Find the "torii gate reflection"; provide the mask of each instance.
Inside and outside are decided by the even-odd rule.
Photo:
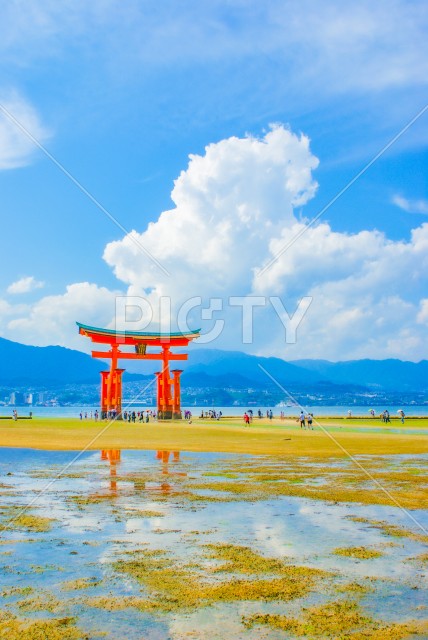
[[[110,464],[110,491],[117,493],[117,482],[116,478],[117,474],[117,464],[120,463],[121,457],[121,450],[115,449],[109,450],[101,450],[101,460],[108,460]]]
[[[110,449],[106,450],[101,450],[101,461],[109,461],[110,467],[110,489],[113,493],[117,493],[117,466],[121,461],[121,450],[117,449]],[[161,475],[187,477],[187,472],[170,471],[169,466],[169,462],[176,463],[180,462],[180,451],[157,450],[155,458],[162,462]],[[156,488],[151,489],[146,487],[146,482],[139,482],[134,479],[134,489],[137,491],[148,491],[152,490],[156,491]],[[167,482],[161,482],[160,487],[162,493],[170,493],[172,489],[171,485]]]

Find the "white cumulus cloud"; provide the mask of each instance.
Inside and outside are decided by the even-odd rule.
[[[428,214],[428,200],[420,199],[409,199],[397,194],[392,197],[392,203],[394,204],[403,210],[410,213]]]
[[[356,357],[397,357],[419,359],[428,355],[420,317],[420,301],[426,291],[428,267],[428,224],[415,228],[409,241],[392,241],[379,231],[363,231],[353,234],[334,231],[326,221],[307,228],[300,216],[301,207],[315,195],[317,184],[311,176],[319,161],[312,155],[306,136],[298,136],[281,126],[275,126],[262,138],[231,138],[208,146],[203,156],[191,155],[188,167],[175,182],[171,196],[176,208],[164,212],[142,232],[132,231],[133,237],[153,254],[171,274],[168,278],[128,236],[106,246],[104,258],[128,288],[128,294],[147,296],[156,312],[161,295],[171,297],[173,312],[189,298],[199,296],[206,302],[209,297],[221,297],[224,303],[221,315],[227,324],[213,347],[242,348],[241,312],[227,304],[229,296],[260,296],[268,299],[254,314],[254,344],[243,347],[250,351],[289,358],[322,357],[341,359]],[[295,344],[284,344],[284,327],[269,300],[269,296],[280,296],[290,316],[303,296],[311,296],[312,302],[299,327]]]
[[[51,135],[47,128],[43,125],[37,112],[33,106],[21,96],[14,92],[5,96],[0,94],[0,170],[12,169],[28,165],[37,149],[30,136],[40,143],[44,143]]]
[[[118,293],[85,281],[67,286],[66,291],[62,294],[47,296],[43,297],[32,306],[26,308],[23,314],[23,307],[9,305],[7,309],[9,318],[3,318],[2,335],[9,339],[29,344],[41,346],[56,344],[81,349],[89,348],[89,344],[83,343],[76,327],[76,321],[80,321],[90,325],[109,327],[114,321],[115,303]]]
[[[428,298],[427,298],[420,300],[420,308],[417,317],[417,322],[426,325],[428,328]]]
[[[117,277],[129,286],[129,292],[138,295],[151,290],[150,297],[169,295],[174,303],[194,295],[221,295],[230,291],[248,293],[251,288],[252,273],[266,253],[269,240],[284,227],[295,222],[294,208],[305,204],[316,193],[317,183],[313,180],[312,171],[319,163],[309,150],[309,139],[303,135],[298,136],[281,126],[275,126],[261,138],[248,137],[241,139],[233,137],[207,147],[204,156],[191,155],[188,169],[182,172],[176,181],[171,196],[176,208],[164,212],[142,233],[132,232],[135,242],[128,236],[105,247],[104,258],[113,269]],[[138,247],[139,242],[169,271],[170,276],[165,275]]]
[[[7,291],[10,294],[20,294],[27,293],[34,290],[39,289],[44,287],[44,282],[36,280],[33,275],[32,276],[24,277],[14,282],[8,286]]]

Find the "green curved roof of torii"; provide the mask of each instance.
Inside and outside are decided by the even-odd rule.
[[[90,333],[103,336],[120,336],[139,339],[150,338],[188,338],[190,339],[198,337],[200,333],[200,329],[195,330],[191,330],[187,332],[150,332],[124,331],[120,331],[113,329],[107,329],[95,327],[76,322],[77,326],[84,331]]]

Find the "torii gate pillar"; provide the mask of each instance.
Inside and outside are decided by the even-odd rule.
[[[116,416],[120,416],[122,409],[122,376],[125,369],[114,368],[109,371],[101,371],[101,413],[103,417],[105,415],[113,410]]]
[[[181,412],[181,400],[180,377],[182,370],[172,370],[173,378],[170,377],[168,367],[166,367],[160,372],[156,372],[155,374],[157,378],[157,408],[159,419],[179,419],[182,417]]]

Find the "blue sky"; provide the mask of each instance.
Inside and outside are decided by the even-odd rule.
[[[297,244],[301,251],[262,283],[251,278],[273,257],[275,240],[293,237],[293,226],[313,217],[428,104],[428,12],[425,2],[310,2],[222,0],[151,3],[143,1],[56,2],[35,0],[25,5],[13,2],[3,7],[0,23],[0,102],[102,205],[164,263],[173,277],[166,283],[127,249],[124,233],[5,116],[0,112],[0,191],[3,224],[0,281],[1,336],[32,344],[59,344],[85,349],[75,334],[74,319],[113,326],[116,295],[149,295],[153,306],[161,295],[171,296],[173,310],[191,296],[213,297],[280,295],[290,315],[303,296],[313,297],[296,344],[284,346],[283,331],[268,303],[250,344],[241,344],[235,311],[225,311],[227,329],[211,345],[285,357],[323,357],[332,359],[397,357],[415,360],[427,357],[428,296],[424,268],[428,261],[425,243],[428,219],[427,148],[427,111],[322,216],[318,235],[305,234]],[[257,216],[240,228],[240,206],[252,207],[248,187],[275,164],[276,144],[287,150],[281,171],[291,164],[305,177],[304,196],[298,204],[292,188],[286,187],[287,198],[270,201],[271,195],[284,188],[283,174],[260,190]],[[171,210],[189,226],[188,251],[170,250],[180,236],[174,224],[158,224],[162,212]],[[218,254],[199,256],[208,241],[203,230],[210,226],[218,239]],[[229,278],[215,269],[224,249],[236,259],[227,266],[237,276]],[[244,145],[249,137],[271,150],[256,168],[253,162],[262,147]],[[270,226],[274,235],[260,234],[260,256],[252,241],[258,225]],[[268,142],[272,124],[292,134],[294,142],[279,133],[275,141]],[[179,203],[170,199],[175,180],[181,175]],[[302,134],[308,141],[310,154],[300,161]],[[238,183],[229,180],[230,167],[239,167]],[[216,209],[220,194],[228,209]],[[189,153],[202,160],[189,164]],[[170,232],[166,253],[162,243]],[[417,242],[411,231],[421,229]]]

